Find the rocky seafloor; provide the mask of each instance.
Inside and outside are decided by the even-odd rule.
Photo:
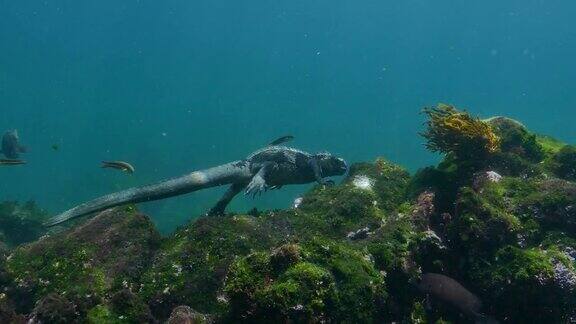
[[[48,216],[32,203],[0,202],[0,323],[233,323],[240,322],[447,323],[490,322],[513,323],[576,323],[576,147],[533,133],[517,121],[500,117],[482,121],[450,107],[441,106],[427,111],[429,118],[424,136],[430,150],[444,153],[445,159],[437,166],[425,168],[412,175],[382,157],[371,163],[354,163],[347,178],[336,186],[317,186],[303,196],[301,204],[290,209],[198,218],[167,237],[161,237],[148,217],[131,205],[109,210],[67,228],[47,233],[40,224]],[[428,273],[444,274],[458,282],[481,301],[480,309],[471,310],[466,304],[419,290],[420,277]]]

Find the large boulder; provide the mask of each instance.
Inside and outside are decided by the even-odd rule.
[[[345,244],[325,239],[316,239],[300,245],[290,244],[269,252],[258,252],[237,260],[232,265],[226,278],[224,291],[230,302],[231,311],[228,315],[230,321],[269,322],[273,321],[288,322],[370,322],[383,320],[384,304],[387,296],[383,276],[375,267],[370,256]]]
[[[288,248],[293,243],[298,242],[305,246],[310,242],[321,238],[330,242],[349,241],[348,237],[350,233],[365,229],[369,231],[378,229],[386,218],[404,202],[404,189],[408,182],[408,174],[402,169],[382,160],[372,164],[355,165],[350,177],[343,184],[331,186],[316,186],[301,199],[301,203],[291,209],[250,215],[235,215],[224,218],[204,217],[180,229],[166,239],[156,256],[151,267],[143,275],[138,293],[141,298],[147,301],[156,317],[163,320],[168,318],[174,308],[180,305],[187,305],[200,312],[224,317],[241,312],[225,290],[230,288],[230,272],[241,264],[237,260],[262,253],[269,256],[271,266],[286,271],[293,262],[307,264],[312,263],[303,256]],[[345,246],[351,251],[363,251],[362,242]],[[367,183],[373,183],[374,187],[357,182],[357,177],[368,178]],[[334,276],[325,264],[314,264],[330,273],[329,278]],[[284,309],[281,313],[289,320],[288,310]],[[391,187],[395,188],[393,193],[385,190]]]
[[[210,317],[203,314],[197,312],[188,306],[177,306],[172,312],[167,324],[208,324],[214,322]]]
[[[36,242],[16,249],[8,257],[4,268],[8,282],[7,294],[18,302],[18,309],[23,312],[30,312],[32,307],[38,303],[36,313],[40,316],[50,316],[52,306],[73,309],[80,319],[90,308],[103,301],[111,292],[136,280],[148,265],[159,243],[160,237],[153,225],[147,217],[139,213],[132,207],[124,207],[103,212],[81,225],[71,229],[42,239]]]
[[[499,116],[488,119],[487,122],[499,137],[501,141],[500,144],[500,149],[502,152],[506,152],[518,155],[521,158],[536,163],[542,161],[545,157],[545,153],[543,147],[539,142],[536,134],[532,133],[521,123],[515,120],[505,117]]]
[[[576,237],[576,183],[558,179],[545,179],[543,180],[528,181],[522,180],[510,180],[506,181],[502,192],[511,212],[515,214],[525,222],[530,222],[535,223],[545,231],[565,231]]]
[[[550,170],[557,176],[563,179],[571,181],[576,181],[576,146],[569,145],[565,145],[549,159],[547,164]]]
[[[245,215],[237,215],[225,218],[215,217],[204,217],[179,230],[165,240],[151,265],[143,275],[138,293],[140,297],[148,302],[155,316],[161,319],[167,319],[175,307],[182,305],[188,305],[201,312],[211,314],[221,314],[227,309],[227,302],[222,296],[223,283],[230,265],[236,259],[257,251],[267,249],[274,245],[280,239],[285,239],[283,223],[265,222],[266,217],[261,218]]]
[[[511,246],[506,246],[495,253],[493,259],[476,259],[474,266],[469,270],[469,275],[474,286],[483,293],[493,313],[497,314],[499,318],[516,323],[536,322],[559,323],[568,323],[574,320],[574,310],[576,306],[576,275],[574,259],[571,259],[554,247],[549,247],[548,249],[534,248],[523,249]]]

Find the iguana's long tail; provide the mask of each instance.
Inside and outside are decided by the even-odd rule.
[[[141,187],[132,188],[100,197],[85,203],[81,204],[50,219],[43,224],[46,226],[53,226],[62,223],[71,219],[125,204],[152,201],[180,195],[207,188],[249,180],[252,176],[248,164],[244,161],[238,161],[200,171],[193,172],[184,176]]]

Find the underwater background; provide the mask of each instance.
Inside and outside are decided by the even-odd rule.
[[[573,20],[576,15],[576,4],[572,1],[340,1],[161,1],[18,1],[0,0],[0,130],[18,129],[23,144],[29,148],[26,167],[0,168],[0,200],[34,200],[53,215],[104,193],[160,180],[244,157],[279,136],[290,134],[296,137],[292,145],[307,151],[328,150],[352,162],[372,160],[380,154],[412,171],[438,161],[439,157],[426,151],[418,132],[423,130],[421,108],[441,102],[451,103],[483,117],[502,115],[518,119],[535,132],[550,135],[569,143],[576,142],[574,115],[576,107],[576,31]],[[208,210],[223,191],[216,189],[142,205],[142,209],[150,215],[164,234]],[[251,208],[286,208],[307,188],[293,187],[268,193],[255,200],[244,198],[235,200],[229,210],[242,212]],[[134,176],[98,168],[102,160],[127,160],[137,168]]]

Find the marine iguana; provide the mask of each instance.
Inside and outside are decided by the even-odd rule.
[[[109,194],[77,206],[48,220],[45,226],[53,226],[78,217],[120,205],[158,200],[185,194],[207,188],[230,184],[229,188],[223,196],[207,214],[212,215],[223,215],[227,206],[235,196],[244,190],[246,195],[255,196],[269,189],[280,189],[283,185],[317,182],[321,184],[329,184],[334,183],[326,177],[342,175],[348,171],[348,166],[345,161],[326,152],[312,154],[296,149],[284,146],[269,146],[251,154],[245,159],[190,173],[186,175],[146,186],[133,188]]]

